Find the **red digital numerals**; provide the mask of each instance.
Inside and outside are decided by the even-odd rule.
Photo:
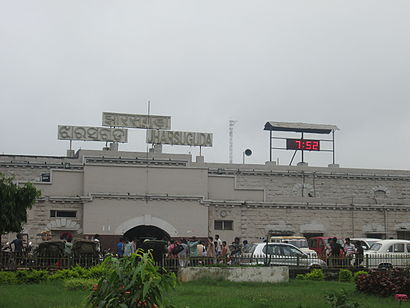
[[[312,151],[320,151],[320,141],[318,140],[314,140],[296,139],[287,139],[287,149],[303,150]]]

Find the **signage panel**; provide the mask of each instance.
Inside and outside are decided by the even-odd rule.
[[[78,126],[68,126],[58,125],[58,140],[73,140],[94,141],[115,142],[126,143],[127,141],[128,133],[127,129],[113,128],[100,127]]]
[[[132,114],[115,113],[103,112],[103,116],[102,123],[103,126],[118,127],[137,128],[150,129],[158,129],[171,130],[171,117],[169,116],[146,115]]]
[[[184,131],[171,131],[155,130],[151,129],[147,130],[146,141],[147,143],[158,144],[182,145],[197,146],[212,147],[212,143],[213,135],[212,133],[188,132]]]

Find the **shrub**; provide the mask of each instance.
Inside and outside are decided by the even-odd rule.
[[[82,290],[91,291],[93,287],[94,284],[97,284],[98,280],[94,279],[72,278],[70,279],[66,279],[63,284],[65,289],[70,290]]]
[[[362,275],[366,275],[369,273],[366,271],[358,271],[354,273],[353,278],[354,282],[357,282],[358,278]]]
[[[371,271],[366,275],[360,275],[356,282],[356,286],[357,290],[361,292],[379,295],[384,296],[390,296],[399,293],[410,294],[410,276],[409,269],[394,268],[390,270],[375,270]]]
[[[297,280],[305,280],[305,274],[297,274],[296,277]]]
[[[110,268],[108,261],[107,262],[108,258],[101,263],[89,269],[89,277],[92,278],[98,279],[109,273],[111,269]]]
[[[118,259],[114,258],[110,258],[109,263],[110,270],[99,280],[98,284],[88,299],[89,304],[94,307],[107,308],[116,307],[171,307],[166,301],[166,292],[175,287],[176,283],[175,274],[166,272],[166,271],[156,266],[150,253],[144,253],[139,250],[129,258],[124,258]]]
[[[81,278],[78,272],[71,269],[62,269],[64,270],[59,270],[53,274],[49,276],[49,279],[52,280],[57,280],[61,279],[65,280],[66,279],[77,278]]]
[[[0,272],[0,285],[3,284],[14,284],[18,283],[15,272]]]
[[[48,271],[44,270],[34,270],[30,271],[24,270],[20,270],[22,271],[16,271],[15,273],[17,281],[17,283],[27,284],[34,283],[39,283],[48,279]]]
[[[351,282],[353,279],[353,275],[351,271],[347,269],[340,269],[339,274],[339,279],[337,279],[341,282]]]
[[[322,270],[320,269],[315,269],[310,272],[305,274],[304,277],[305,281],[306,280],[323,281],[324,279],[324,274]]]
[[[360,307],[359,303],[351,301],[348,297],[348,296],[345,290],[342,290],[338,292],[329,293],[331,294],[326,295],[326,299],[330,306],[330,307],[335,308],[355,308]]]

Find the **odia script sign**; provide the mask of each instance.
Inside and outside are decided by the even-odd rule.
[[[173,131],[151,130],[147,130],[146,143],[159,144],[184,145],[197,146],[212,147],[212,137],[213,137],[212,133],[189,132],[183,131]]]
[[[145,129],[149,128],[156,129],[162,129],[167,130],[171,129],[171,117],[169,116],[146,115],[132,114],[115,113],[103,112],[103,116],[102,123],[103,126],[118,127],[137,128],[141,128]]]
[[[99,127],[77,126],[68,126],[58,125],[58,140],[73,140],[94,141],[115,142],[126,143],[127,141],[128,131],[125,129],[113,128]]]

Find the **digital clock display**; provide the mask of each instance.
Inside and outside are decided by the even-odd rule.
[[[320,140],[297,139],[286,139],[287,144],[286,145],[286,149],[291,150],[297,150],[316,151],[320,151]]]

